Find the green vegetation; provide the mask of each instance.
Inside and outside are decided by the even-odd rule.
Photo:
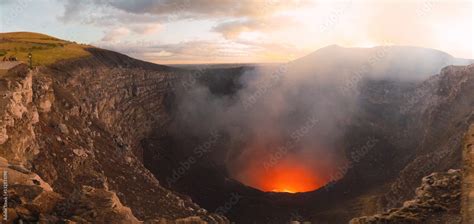
[[[89,56],[91,54],[84,49],[93,47],[92,46],[79,44],[72,42],[62,40],[46,35],[37,33],[25,32],[13,32],[11,33],[0,33],[0,56],[8,58],[12,56],[17,58],[17,60],[28,62],[28,55],[31,51],[34,66],[51,64],[60,60],[67,59],[85,57]]]

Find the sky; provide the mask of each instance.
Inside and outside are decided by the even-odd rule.
[[[283,0],[98,0],[0,0],[0,32],[27,31],[45,33],[59,38],[93,45],[99,47],[114,50],[142,60],[163,64],[234,63],[260,63],[287,62],[310,53],[325,46],[335,44],[347,47],[371,47],[381,45],[406,45],[432,48],[444,51],[456,57],[467,58],[474,58],[473,29],[473,4],[471,0]]]

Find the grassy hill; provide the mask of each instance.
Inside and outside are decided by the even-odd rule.
[[[92,47],[88,45],[78,44],[74,42],[66,41],[57,38],[42,34],[29,32],[13,32],[9,33],[0,33],[0,60],[6,57],[15,56],[18,60],[28,62],[28,53],[32,53],[34,66],[43,65],[48,65],[60,60],[73,58],[86,57],[90,55],[90,53],[84,49]]]

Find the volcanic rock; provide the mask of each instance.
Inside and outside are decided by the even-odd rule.
[[[430,175],[423,178],[420,187],[416,189],[416,196],[414,199],[404,202],[402,207],[391,209],[384,213],[374,215],[355,218],[350,221],[351,224],[363,224],[370,223],[374,224],[391,223],[460,223],[460,217],[455,215],[459,213],[460,208],[461,182],[462,174],[460,170],[450,170],[443,173],[433,173]]]

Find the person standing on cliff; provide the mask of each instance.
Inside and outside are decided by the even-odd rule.
[[[28,54],[29,68],[32,69],[32,54],[30,51]]]

